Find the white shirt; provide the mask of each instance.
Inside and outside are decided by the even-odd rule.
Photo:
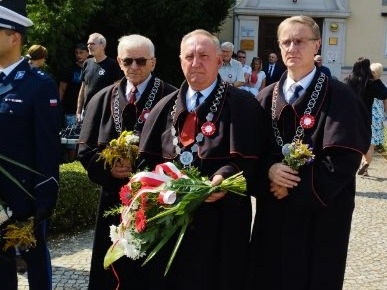
[[[285,97],[286,102],[288,103],[294,92],[294,90],[297,85],[301,85],[303,88],[299,93],[300,97],[306,90],[306,89],[310,84],[311,83],[316,72],[316,67],[314,67],[314,69],[308,74],[303,78],[297,82],[296,82],[292,79],[289,76],[285,81],[283,87],[283,93]]]
[[[136,100],[137,102],[140,98],[142,94],[146,88],[152,76],[153,75],[149,74],[148,78],[144,81],[136,86],[137,90],[136,96]],[[133,84],[128,81],[127,80],[126,90],[126,94],[127,98],[129,96],[131,91],[134,86]]]
[[[2,69],[1,72],[2,72],[6,75],[4,76],[7,76],[12,72],[14,68],[18,66],[24,59],[22,56],[21,59],[15,63],[14,63],[11,65],[7,67]]]
[[[196,98],[195,93],[197,92],[190,87],[189,87],[187,91],[186,98],[186,106],[188,111],[191,112],[195,110],[196,106]],[[216,79],[209,87],[205,89],[200,91],[203,96],[199,99],[200,104],[202,104],[211,93],[214,89],[216,85],[217,81]]]
[[[238,61],[234,59],[231,59],[229,63],[223,63],[223,64],[219,69],[219,73],[221,77],[225,82],[230,83],[241,82],[245,82],[244,73],[243,74],[242,64]]]

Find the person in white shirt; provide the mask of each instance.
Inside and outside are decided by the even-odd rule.
[[[260,90],[264,88],[266,85],[266,74],[262,69],[262,59],[258,57],[254,57],[252,60],[250,68],[251,68],[251,72],[249,76],[248,81],[242,86],[239,88],[250,92],[255,96],[253,97],[257,97]]]
[[[233,43],[229,42],[223,42],[221,46],[223,61],[222,65],[219,69],[219,73],[224,81],[233,86],[238,88],[244,84],[245,80],[241,62],[232,58],[233,50],[234,52],[234,47]]]
[[[243,74],[244,74],[245,82],[246,84],[248,82],[252,71],[252,67],[250,65],[246,64],[246,51],[242,50],[238,50],[237,52],[237,56],[236,57],[239,62],[241,62],[242,66]]]

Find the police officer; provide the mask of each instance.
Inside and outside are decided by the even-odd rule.
[[[0,151],[1,156],[5,156],[38,172],[37,174],[0,158],[0,168],[12,175],[29,193],[28,195],[0,170],[0,200],[6,203],[11,210],[13,219],[22,221],[34,216],[34,234],[37,241],[36,246],[20,253],[27,263],[29,286],[31,290],[52,290],[51,279],[52,274],[51,263],[46,241],[46,220],[51,214],[56,204],[58,193],[59,159],[60,155],[59,130],[60,125],[58,88],[54,80],[43,72],[31,67],[21,54],[24,34],[27,27],[33,24],[31,20],[26,17],[26,7],[25,0],[1,0],[0,5]],[[3,251],[0,244],[0,274],[6,279],[1,279],[1,290],[17,290],[17,276],[15,258],[15,249]]]

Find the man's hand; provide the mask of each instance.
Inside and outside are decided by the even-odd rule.
[[[288,166],[281,163],[275,163],[270,167],[268,175],[270,181],[278,185],[283,187],[290,188],[296,187],[301,180],[299,176],[297,175],[298,173],[299,172],[292,169]]]
[[[214,202],[222,198],[226,195],[226,191],[221,191],[223,192],[216,192],[211,194],[205,201],[206,202]],[[211,183],[212,187],[213,186],[219,185],[224,179],[223,176],[219,175],[215,175],[212,180]]]
[[[81,123],[83,121],[82,118],[82,114],[77,113],[76,115],[76,119],[77,123]]]
[[[124,159],[116,162],[113,166],[111,170],[111,174],[113,177],[121,179],[128,178],[130,172],[131,173],[132,172],[132,168],[131,163],[129,159]]]
[[[289,195],[288,190],[288,188],[286,187],[281,186],[272,182],[270,184],[270,190],[277,199],[282,199]]]

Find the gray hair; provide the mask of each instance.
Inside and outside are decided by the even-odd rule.
[[[223,42],[221,45],[221,49],[227,49],[233,51],[234,51],[234,44],[230,42]]]
[[[89,35],[89,38],[97,39],[97,41],[105,47],[106,47],[106,39],[102,34],[98,33],[93,33]]]
[[[117,48],[118,54],[119,56],[125,50],[129,48],[142,48],[146,47],[148,51],[149,55],[148,57],[155,57],[155,48],[153,42],[148,38],[144,36],[137,34],[134,34],[130,35],[122,36],[118,41],[119,43]]]
[[[206,30],[202,29],[197,29],[193,31],[192,31],[182,37],[181,46],[190,38],[193,36],[198,35],[203,35],[211,39],[218,53],[220,52],[220,43],[218,38],[217,37]]]

